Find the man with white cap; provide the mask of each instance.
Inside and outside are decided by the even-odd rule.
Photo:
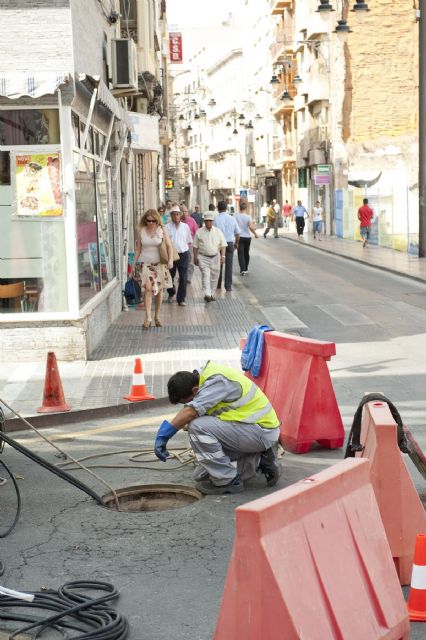
[[[227,243],[221,230],[213,226],[215,216],[213,211],[209,211],[204,214],[204,226],[197,230],[195,234],[193,244],[194,264],[200,268],[202,279],[202,287],[204,295],[204,300],[208,302],[216,300],[213,294],[217,282],[221,264],[223,265],[225,261],[225,252],[227,247]]]

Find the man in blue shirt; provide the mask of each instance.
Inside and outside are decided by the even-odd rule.
[[[305,225],[305,220],[308,216],[308,213],[306,209],[302,204],[302,200],[298,200],[296,205],[293,210],[293,215],[295,219],[296,226],[297,232],[298,237],[302,237]]]
[[[225,201],[221,201],[217,203],[218,214],[213,225],[221,230],[225,238],[227,245],[225,256],[225,290],[228,292],[232,291],[232,280],[233,258],[234,250],[238,248],[240,236],[240,229],[235,219],[227,213],[227,205]],[[220,273],[217,288],[221,290],[222,282],[222,278],[223,266],[221,265]]]

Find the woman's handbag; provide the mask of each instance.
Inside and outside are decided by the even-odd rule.
[[[168,256],[167,245],[164,237],[159,249],[160,253],[160,263],[163,264],[168,264],[169,261]],[[171,240],[170,241],[172,245],[172,261],[175,262],[179,260],[180,258],[179,254],[176,249],[176,248]]]
[[[166,241],[164,237],[163,238],[163,239],[159,249],[160,257],[160,263],[163,264],[168,264],[169,261],[168,256],[168,251]]]

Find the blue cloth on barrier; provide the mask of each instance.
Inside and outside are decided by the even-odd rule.
[[[241,366],[244,371],[249,371],[252,376],[255,377],[259,376],[262,362],[264,339],[264,331],[273,331],[273,328],[266,325],[255,325],[250,330],[248,334],[247,339],[241,354]]]

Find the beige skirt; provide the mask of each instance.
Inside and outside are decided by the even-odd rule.
[[[147,282],[151,282],[153,294],[156,295],[164,289],[172,287],[172,279],[167,265],[159,263],[153,264],[141,263],[137,263],[135,267],[134,277],[139,283],[141,287],[145,287]]]

